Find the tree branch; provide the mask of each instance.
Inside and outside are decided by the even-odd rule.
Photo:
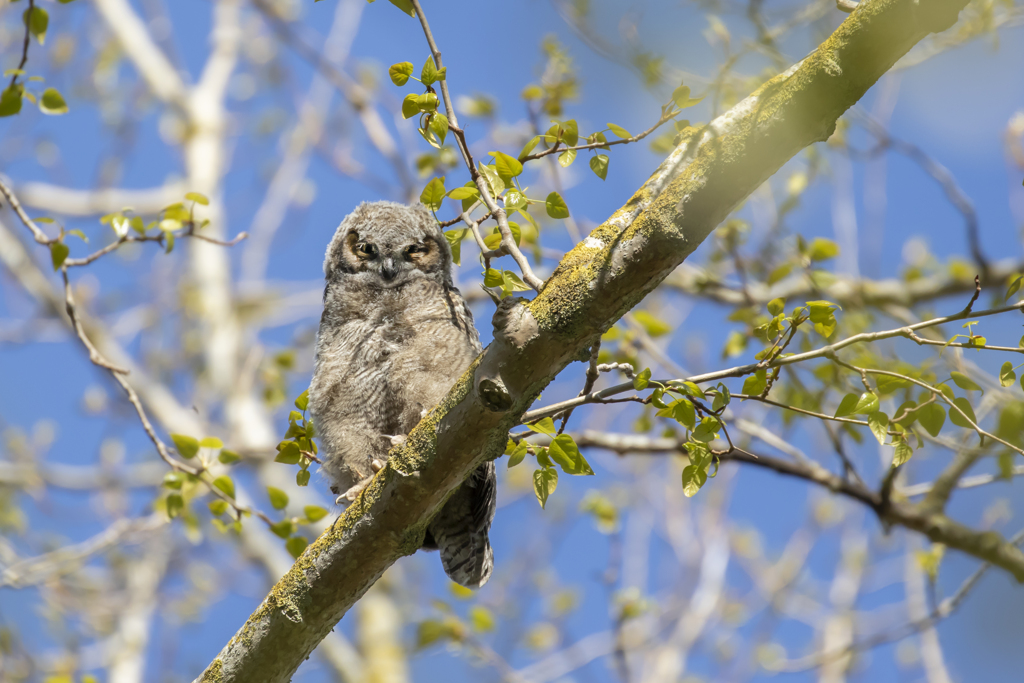
[[[422,420],[361,495],[325,534],[310,546],[200,677],[201,682],[286,681],[337,622],[393,562],[421,547],[426,525],[451,493],[482,462],[502,454],[508,434],[540,392],[570,362],[581,359],[598,336],[647,295],[690,254],[738,204],[805,146],[830,137],[838,117],[921,38],[952,25],[966,0],[867,0],[813,53],[678,146],[627,204],[568,253],[534,301],[505,298],[495,316],[495,340],[462,376],[445,399]]]

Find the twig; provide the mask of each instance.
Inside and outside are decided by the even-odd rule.
[[[21,205],[13,191],[7,184],[0,180],[0,193],[2,193],[16,214],[25,226],[31,231],[36,242],[47,246],[57,241],[60,238],[48,238],[42,230],[28,216]]]
[[[30,28],[32,16],[34,12],[34,4],[35,0],[29,0],[29,4],[28,9],[25,15],[25,30],[21,58],[16,71],[12,76],[8,89],[13,89],[17,82],[18,77],[27,62],[30,43],[31,32]]]
[[[446,221],[441,221],[439,224],[441,228],[451,227],[451,226],[455,225],[464,220],[462,213],[459,216],[453,219]],[[492,217],[492,213],[488,212],[475,221],[478,223],[481,223]]]
[[[599,337],[592,346],[584,387],[579,394],[579,396],[584,396],[590,393],[600,375],[598,360],[601,344]],[[574,410],[570,409],[563,414],[561,424],[557,432],[556,436],[563,433]]]
[[[541,152],[533,153],[519,159],[522,162],[530,161],[566,151],[581,151],[595,149],[601,149],[612,146],[637,142],[648,136],[679,114],[682,110],[675,110],[662,115],[654,126],[630,138],[572,146],[561,146],[557,144]]]
[[[458,125],[456,114],[452,104],[446,79],[439,81],[450,129],[455,135],[465,163],[479,191],[481,198],[492,216],[497,220],[502,239],[501,245],[515,261],[522,271],[524,282],[537,291],[542,289],[544,282],[535,275],[526,258],[516,245],[504,210],[497,205],[488,188],[486,179],[482,176],[477,168],[469,149],[464,132]],[[419,0],[410,0],[420,22],[437,69],[443,69],[441,53],[437,46]]]
[[[904,327],[871,333],[860,333],[820,349],[778,358],[769,363],[767,367],[776,367],[789,365],[828,356],[843,348],[859,343],[871,342],[898,337],[908,337],[911,332],[963,319],[968,316],[964,312],[932,319]],[[578,397],[526,412],[522,418],[522,422],[532,422],[547,416],[555,415],[569,408],[584,404],[597,402],[610,396],[632,390],[632,382],[612,386],[584,397]],[[673,382],[688,381],[700,384],[729,378],[745,376],[761,369],[760,362],[744,365],[680,379],[662,379],[656,380],[664,385]],[[970,313],[971,317],[983,317],[1024,310],[1024,300],[1013,305]],[[870,371],[878,374],[882,371]]]

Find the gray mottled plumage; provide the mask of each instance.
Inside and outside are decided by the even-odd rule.
[[[393,438],[406,436],[428,410],[438,403],[481,350],[471,313],[451,279],[451,250],[432,215],[421,205],[411,207],[389,202],[364,203],[342,221],[328,247],[324,267],[326,282],[323,313],[317,339],[315,369],[309,392],[310,404],[324,460],[323,468],[336,494],[357,493],[373,474],[372,462],[385,460]],[[462,586],[481,586],[488,580],[494,563],[487,535],[495,511],[496,493],[494,465],[490,462],[480,466],[452,495],[428,527],[424,548],[439,548],[446,574]]]

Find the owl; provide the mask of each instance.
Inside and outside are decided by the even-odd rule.
[[[325,278],[324,305],[316,343],[315,367],[309,391],[309,405],[320,442],[324,472],[340,502],[354,500],[385,462],[390,447],[404,440],[408,433],[445,395],[482,349],[470,310],[451,280],[451,250],[434,217],[422,204],[411,207],[391,202],[363,203],[342,221],[327,249],[324,265]],[[494,463],[488,462],[482,465],[454,492],[428,526],[423,548],[439,549],[443,566],[449,578],[464,586],[480,587],[488,580],[494,564],[488,534],[497,503]]]

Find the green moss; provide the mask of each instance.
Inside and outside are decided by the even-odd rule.
[[[223,679],[223,664],[220,658],[216,658],[207,668],[200,679],[204,683],[220,683]]]

